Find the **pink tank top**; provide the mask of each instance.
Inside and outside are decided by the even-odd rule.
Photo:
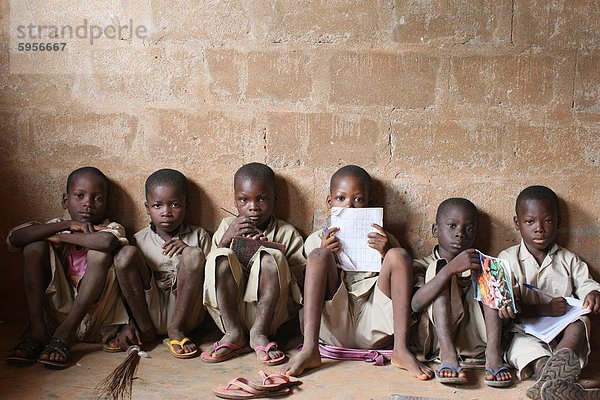
[[[78,248],[76,246],[73,245],[69,246],[67,258],[68,258],[68,264],[66,273],[72,285],[76,287],[81,279],[84,275],[86,271],[87,267],[87,253],[89,249],[84,247]]]

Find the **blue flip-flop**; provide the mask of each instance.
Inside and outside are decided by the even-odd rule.
[[[497,378],[500,373],[505,371],[510,373],[509,369],[506,367],[502,367],[497,370],[489,367],[484,370],[488,373],[493,376],[493,379],[489,379],[485,378],[484,379],[485,384],[490,387],[501,388],[509,387],[513,385],[512,376],[512,372],[511,375],[511,379],[505,380],[498,380]]]
[[[467,383],[468,381],[466,377],[459,377],[458,375],[463,371],[463,367],[456,367],[449,365],[445,365],[443,364],[440,368],[435,371],[435,375],[438,380],[443,384],[458,384],[458,385]],[[443,377],[440,373],[445,370],[455,371],[456,376],[450,377]]]

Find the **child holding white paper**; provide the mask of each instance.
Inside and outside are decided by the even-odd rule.
[[[410,300],[412,293],[412,270],[411,259],[407,252],[399,246],[395,238],[378,225],[372,224],[376,231],[368,234],[369,246],[379,251],[383,262],[380,272],[359,272],[342,270],[336,258],[342,249],[341,243],[334,234],[340,229],[335,227],[315,232],[309,236],[305,243],[305,251],[308,255],[304,289],[303,329],[304,339],[302,350],[292,358],[284,369],[285,374],[299,376],[305,369],[320,367],[321,361],[318,345],[319,338],[326,343],[337,346],[368,349],[385,347],[393,340],[392,364],[409,372],[423,381],[432,378],[433,371],[418,361],[408,348],[410,317]],[[368,207],[371,184],[371,178],[365,170],[357,166],[349,165],[338,170],[332,177],[330,183],[330,193],[327,197],[328,207],[340,207],[359,208]]]
[[[522,236],[521,244],[513,246],[501,252],[498,257],[510,260],[513,277],[513,290],[520,308],[520,317],[563,316],[568,306],[565,297],[575,297],[583,300],[583,308],[589,308],[592,313],[600,313],[600,284],[591,278],[587,264],[575,254],[555,243],[560,218],[558,196],[550,189],[543,186],[530,186],[520,193],[516,202],[515,226]],[[570,349],[575,353],[581,367],[585,366],[590,350],[589,340],[590,328],[589,318],[583,316],[572,323],[555,339],[546,343],[531,335],[526,334],[518,320],[512,326],[511,331],[513,336],[506,355],[508,362],[516,368],[520,379],[525,379],[533,374],[541,378],[527,394],[538,398],[545,374],[544,367],[549,357],[562,348]],[[523,284],[529,284],[535,286],[548,295],[526,288]],[[568,359],[568,351],[560,353]]]

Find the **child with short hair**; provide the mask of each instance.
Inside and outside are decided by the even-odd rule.
[[[325,232],[321,228],[306,239],[305,250],[308,255],[304,292],[303,326],[304,340],[302,350],[293,357],[284,369],[285,374],[295,376],[302,374],[306,369],[319,367],[322,363],[318,345],[319,339],[330,345],[362,349],[383,348],[393,340],[392,364],[408,371],[420,379],[427,380],[433,376],[433,372],[418,361],[408,348],[410,317],[410,300],[412,293],[412,266],[410,257],[393,236],[383,230],[380,225],[372,225],[378,232],[369,234],[368,245],[380,252],[383,262],[380,273],[344,271],[335,259],[342,246],[334,233],[340,229],[333,226]],[[371,176],[362,168],[352,164],[341,168],[331,177],[329,194],[326,201],[328,206],[360,208],[369,206],[371,183]]]
[[[415,269],[426,272],[418,279],[418,288],[411,301],[413,312],[424,312],[420,325],[425,325],[425,332],[419,332],[420,342],[425,358],[432,358],[439,354],[441,366],[436,372],[436,376],[441,383],[462,384],[467,383],[467,377],[459,363],[459,356],[479,360],[485,353],[486,373],[485,382],[488,386],[503,387],[512,385],[510,371],[503,365],[501,344],[502,322],[497,311],[479,303],[474,297],[471,281],[471,271],[481,269],[478,253],[473,247],[477,231],[478,213],[474,204],[465,198],[451,198],[443,201],[438,207],[435,222],[432,226],[432,235],[439,240],[431,255],[414,261]]]
[[[129,345],[153,340],[155,333],[169,335],[163,342],[175,358],[188,358],[196,356],[198,352],[197,346],[185,335],[202,322],[205,311],[203,306],[202,289],[204,278],[205,255],[209,253],[211,248],[210,236],[205,229],[185,222],[186,212],[189,206],[187,179],[181,172],[171,169],[162,169],[150,174],[145,183],[145,206],[151,221],[149,226],[136,233],[133,239],[134,246],[126,246],[116,255],[115,264],[120,286],[134,320],[120,334],[111,344],[113,350],[124,349]],[[132,332],[139,333],[136,337]]]
[[[513,291],[520,307],[520,317],[560,316],[566,313],[568,306],[564,297],[575,297],[583,300],[583,306],[595,314],[600,313],[600,284],[591,278],[587,264],[575,254],[557,244],[556,239],[560,218],[558,197],[552,190],[544,186],[530,186],[523,190],[517,197],[515,209],[514,223],[522,238],[521,243],[501,252],[498,257],[509,260],[513,276]],[[570,349],[561,353],[558,358],[575,360],[573,367],[581,368],[586,365],[590,349],[589,339],[590,329],[590,319],[583,316],[565,328],[558,338],[548,344],[524,332],[519,320],[515,320],[511,328],[513,336],[506,354],[507,361],[518,370],[518,379],[525,379],[532,374],[543,378],[545,365],[549,357],[561,349]],[[537,382],[527,395],[533,398],[539,398],[539,393],[544,379]],[[537,291],[527,289],[523,284],[533,285],[551,297],[550,301]]]
[[[68,217],[51,219],[46,223],[30,222],[13,228],[8,235],[7,244],[11,250],[23,252],[23,276],[29,315],[29,324],[21,339],[6,356],[7,361],[30,363],[35,361],[57,367],[68,367],[70,355],[70,344],[74,338],[84,341],[105,340],[116,332],[119,325],[128,322],[127,313],[120,299],[119,289],[112,266],[114,254],[120,246],[127,244],[124,227],[105,218],[105,214],[109,196],[109,180],[99,169],[92,167],[82,167],[71,172],[67,179],[66,191],[62,196],[62,208],[68,212]]]
[[[207,260],[204,290],[204,302],[208,311],[224,335],[220,341],[215,342],[212,348],[202,353],[201,360],[210,363],[222,362],[254,349],[261,364],[276,365],[285,362],[286,356],[269,337],[285,322],[294,317],[299,309],[300,293],[298,285],[302,280],[306,260],[303,254],[303,240],[299,232],[290,224],[276,218],[273,214],[275,202],[275,174],[271,168],[261,163],[248,163],[236,171],[234,178],[234,204],[240,216],[224,218],[213,237],[213,250]],[[285,253],[277,249],[261,246],[246,265],[242,264],[230,246],[236,236],[282,243],[285,247]]]

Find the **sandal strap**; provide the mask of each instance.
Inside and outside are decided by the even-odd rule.
[[[59,338],[53,338],[49,343],[44,349],[42,353],[49,355],[55,352],[60,354],[67,360],[70,356],[70,350],[69,346],[65,342],[65,341]]]

